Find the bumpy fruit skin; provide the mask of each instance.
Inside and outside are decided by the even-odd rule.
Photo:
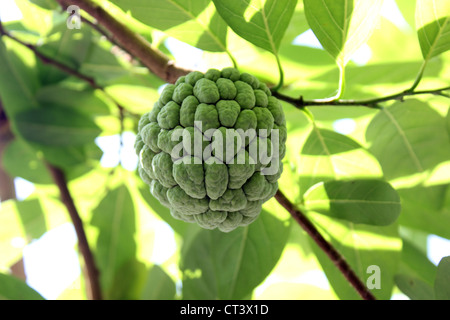
[[[151,194],[168,208],[174,218],[198,225],[207,229],[218,229],[224,232],[229,232],[240,226],[246,226],[257,219],[262,209],[263,203],[273,197],[278,188],[278,181],[283,169],[282,160],[285,154],[286,124],[281,104],[271,93],[267,86],[249,73],[241,73],[233,68],[226,68],[222,70],[211,69],[204,73],[196,71],[181,77],[173,84],[167,84],[151,111],[143,115],[139,122],[135,148],[139,161],[138,171],[143,181],[149,185]],[[219,137],[225,137],[228,131],[241,133],[221,144]],[[201,137],[200,144],[194,144],[192,140],[181,140],[186,136],[192,137],[196,134]],[[201,160],[193,150],[200,150]],[[180,145],[178,153],[171,152]],[[233,148],[227,149],[228,144]],[[181,128],[183,134],[178,133]],[[265,171],[270,167],[272,171]]]

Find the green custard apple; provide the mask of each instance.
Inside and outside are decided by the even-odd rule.
[[[218,229],[224,232],[229,232],[240,226],[246,226],[257,219],[264,203],[274,196],[278,188],[278,181],[283,169],[282,160],[285,154],[286,128],[285,118],[280,101],[273,96],[267,86],[249,73],[241,73],[235,68],[226,68],[222,70],[210,69],[204,73],[195,71],[179,78],[175,84],[167,84],[150,112],[143,115],[139,122],[135,146],[136,153],[139,157],[139,173],[144,182],[149,185],[151,194],[170,210],[173,217],[190,223],[196,223],[205,229]]]

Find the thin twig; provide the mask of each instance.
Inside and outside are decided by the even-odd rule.
[[[84,230],[83,224],[70,192],[67,185],[67,181],[63,171],[60,169],[48,163],[46,163],[48,169],[52,176],[54,181],[60,192],[61,200],[67,209],[75,229],[77,236],[79,249],[83,257],[85,265],[85,272],[86,274],[88,298],[92,300],[101,300],[102,297],[98,270]]]
[[[291,202],[287,198],[279,189],[275,196],[276,200],[286,209],[297,222],[308,234],[315,242],[327,255],[358,293],[364,300],[377,300],[374,296],[361,281],[344,258],[320,233],[317,229],[305,215]]]
[[[361,100],[348,99],[326,100],[304,100],[302,96],[298,98],[294,98],[283,94],[279,92],[273,92],[274,96],[283,101],[287,102],[291,104],[297,108],[302,109],[309,106],[361,106],[371,108],[379,109],[379,103],[386,102],[392,100],[396,100],[403,101],[405,97],[417,95],[421,95],[428,94],[437,95],[449,98],[449,94],[444,92],[450,90],[450,86],[446,87],[427,90],[418,90],[414,91],[408,90],[404,91],[394,94],[377,98]]]

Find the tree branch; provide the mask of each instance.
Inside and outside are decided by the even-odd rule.
[[[98,269],[97,269],[93,255],[90,249],[84,229],[83,224],[68,188],[66,178],[62,170],[48,163],[46,163],[48,169],[52,176],[54,181],[60,192],[61,200],[67,209],[74,226],[77,236],[79,249],[83,257],[85,265],[85,274],[86,274],[88,298],[92,300],[101,300],[102,298]]]
[[[15,190],[14,179],[7,173],[3,167],[2,160],[3,155],[6,147],[10,143],[13,138],[13,135],[11,131],[9,122],[3,109],[2,102],[0,96],[0,202],[16,198],[16,194]]]
[[[161,52],[153,47],[141,36],[130,29],[125,25],[113,17],[112,15],[99,5],[89,0],[71,0],[69,4],[75,5],[85,11],[95,19],[113,35],[115,40],[133,56],[141,61],[141,63],[149,69],[153,73],[165,81],[173,84],[179,77],[186,74],[191,71],[176,66],[174,62],[170,60]],[[64,0],[57,0],[63,8],[67,8],[68,1]]]
[[[450,90],[450,86],[441,88],[426,90],[407,90],[394,94],[377,98],[361,100],[346,99],[328,100],[323,100],[319,99],[315,100],[304,100],[302,96],[298,98],[294,98],[277,92],[273,92],[273,95],[279,99],[291,104],[297,108],[302,109],[309,106],[361,106],[371,108],[380,109],[379,104],[386,101],[395,100],[403,101],[405,97],[417,95],[421,95],[428,94],[437,95],[445,97],[450,98],[449,94],[444,92]]]
[[[290,202],[282,192],[278,190],[275,196],[276,200],[286,209],[297,222],[308,234],[315,242],[327,255],[363,299],[368,300],[375,300],[376,298],[360,280],[341,254],[323,237],[317,229],[301,211]]]

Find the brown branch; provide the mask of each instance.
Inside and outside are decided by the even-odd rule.
[[[85,265],[85,270],[87,285],[88,298],[92,300],[101,300],[102,298],[99,275],[92,252],[90,249],[84,229],[83,224],[67,185],[67,181],[64,172],[60,169],[48,163],[47,162],[47,167],[52,176],[54,181],[60,192],[61,200],[67,209],[74,226],[77,236],[79,249],[83,257]]]
[[[10,126],[9,122],[3,109],[2,102],[0,96],[0,202],[16,198],[15,186],[13,177],[10,176],[3,167],[2,160],[5,149],[10,142],[12,141],[13,137]]]
[[[419,95],[429,94],[441,96],[448,98],[450,98],[449,94],[444,92],[450,90],[449,85],[448,87],[426,90],[407,90],[394,94],[376,98],[370,99],[360,100],[348,99],[326,100],[321,99],[311,100],[304,100],[302,96],[298,98],[294,98],[283,94],[279,92],[273,92],[273,95],[279,99],[289,103],[299,109],[302,109],[309,106],[359,106],[371,108],[380,109],[379,104],[387,101],[396,100],[403,101],[405,97]]]
[[[173,84],[179,77],[186,74],[191,71],[176,66],[174,62],[170,60],[161,52],[153,47],[141,36],[134,32],[104,9],[100,5],[89,0],[57,0],[63,8],[67,8],[68,4],[77,6],[85,11],[95,19],[113,35],[115,40],[129,53],[136,58],[153,73],[165,81]]]
[[[361,281],[344,258],[320,233],[317,229],[305,215],[293,204],[286,197],[279,189],[275,196],[276,200],[287,210],[296,221],[308,234],[315,242],[327,255],[358,293],[364,300],[375,300],[376,298]]]

